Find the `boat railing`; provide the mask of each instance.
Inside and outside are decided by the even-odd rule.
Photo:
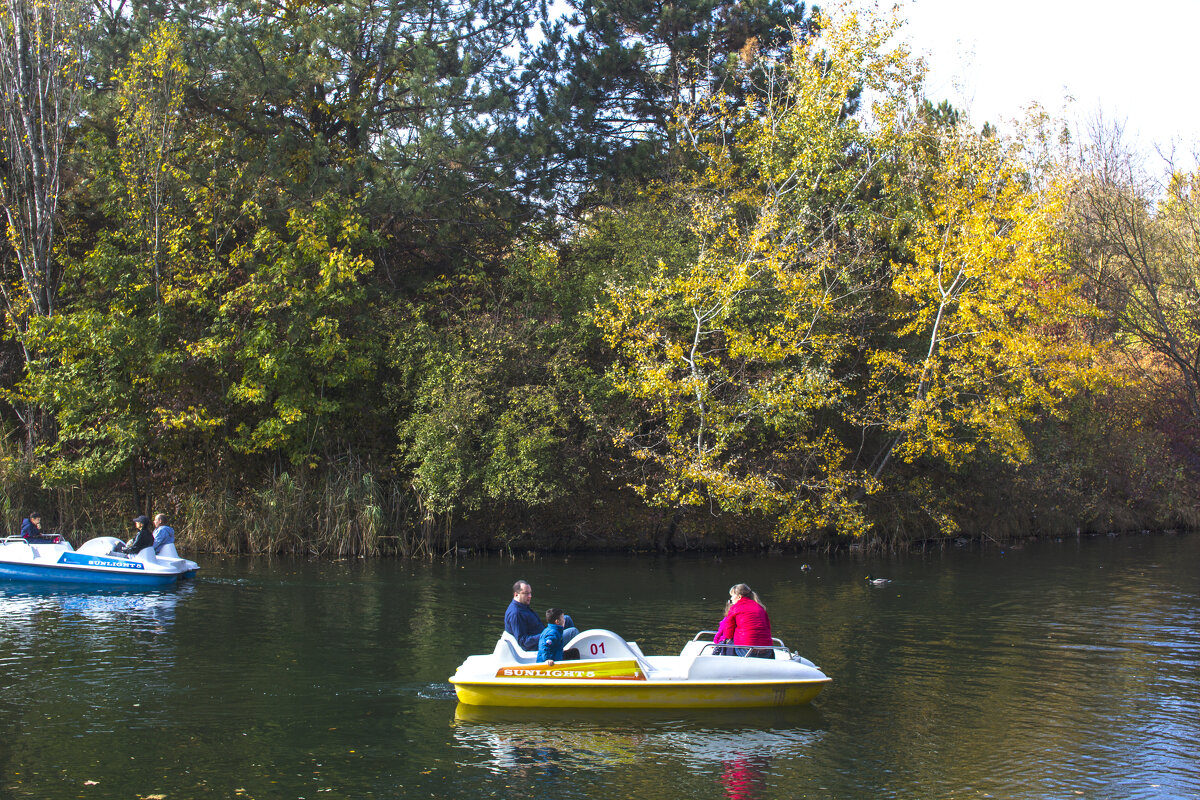
[[[59,534],[42,534],[31,539],[28,539],[19,535],[11,535],[0,538],[0,544],[21,543],[32,545],[37,544],[58,544],[66,540]]]
[[[747,650],[740,657],[751,657],[751,652],[755,650],[766,650],[768,646],[757,646],[735,645],[727,643],[719,643],[715,642],[716,631],[710,630],[702,630],[695,635],[692,641],[703,641],[703,646],[698,655],[714,654],[717,648],[729,648],[738,647]],[[773,644],[769,649],[783,653],[786,659],[791,657],[791,651],[778,637],[772,637]],[[710,638],[706,641],[702,639],[706,634]]]

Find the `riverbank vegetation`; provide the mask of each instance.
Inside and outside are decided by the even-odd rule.
[[[0,160],[7,237],[0,247],[5,339],[0,350],[0,505],[10,528],[34,505],[64,532],[110,531],[135,513],[164,510],[176,518],[182,546],[214,551],[424,555],[464,548],[559,549],[821,546],[1193,526],[1199,519],[1200,174],[1148,168],[1111,127],[1075,134],[1036,108],[1020,123],[980,122],[924,92],[922,64],[899,43],[901,20],[780,1],[687,0],[672,7],[570,0],[557,18],[537,3],[269,2],[10,0],[2,10]]]

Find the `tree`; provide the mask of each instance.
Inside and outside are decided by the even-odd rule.
[[[1162,375],[1173,375],[1172,388],[1193,419],[1200,419],[1200,265],[1200,173],[1171,172],[1164,182],[1147,173],[1143,160],[1122,144],[1120,130],[1097,128],[1081,154],[1079,179],[1074,188],[1072,203],[1077,265],[1116,327],[1116,338],[1130,356],[1130,363],[1144,381],[1160,384]]]
[[[233,127],[238,157],[278,193],[277,201],[262,203],[263,212],[273,217],[294,204],[307,204],[332,192],[361,197],[359,209],[385,241],[375,259],[388,289],[409,289],[439,275],[452,273],[471,259],[492,260],[519,223],[531,214],[508,190],[514,180],[515,163],[500,151],[506,124],[516,113],[506,81],[515,68],[513,54],[528,30],[537,6],[532,0],[499,4],[448,0],[431,4],[409,0],[297,3],[282,4],[243,0],[222,6],[207,35],[211,46],[192,56],[203,63],[209,78],[193,100],[199,109]]]
[[[114,76],[115,114],[95,113],[103,106],[93,97],[88,118],[111,128],[80,130],[81,151],[86,153],[79,200],[100,221],[97,229],[79,236],[87,251],[64,262],[65,286],[56,315],[33,320],[26,335],[32,355],[18,392],[55,416],[56,437],[38,444],[38,474],[49,485],[85,484],[130,474],[136,508],[143,509],[138,481],[153,453],[169,459],[177,455],[174,445],[181,431],[212,431],[211,405],[197,401],[195,389],[180,397],[179,387],[207,383],[188,370],[187,346],[194,333],[181,306],[198,264],[214,264],[208,241],[220,218],[188,173],[205,150],[223,150],[207,137],[213,130],[202,124],[187,126],[182,101],[187,76],[178,31],[168,26],[155,29]],[[225,191],[237,190],[237,181],[225,182]]]
[[[1060,247],[1061,187],[1035,174],[1017,149],[920,112],[921,69],[893,39],[899,23],[851,13],[822,25],[822,39],[796,47],[790,59],[762,68],[773,79],[754,104],[714,100],[716,127],[696,136],[709,167],[700,179],[665,190],[686,195],[698,252],[692,261],[666,261],[635,283],[614,283],[595,318],[618,357],[612,374],[615,387],[643,409],[639,419],[614,429],[614,437],[649,468],[638,488],[656,504],[765,514],[777,519],[779,536],[800,536],[817,529],[859,534],[870,528],[869,498],[881,489],[905,486],[892,464],[937,464],[953,470],[978,449],[998,452],[1014,462],[1028,457],[1021,424],[1052,409],[1081,384],[1089,360],[1073,326],[1087,310],[1076,301]]]
[[[614,436],[638,458],[657,467],[639,488],[651,501],[672,506],[711,506],[733,511],[784,515],[781,531],[789,535],[814,527],[859,532],[867,526],[856,503],[871,484],[852,464],[851,451],[838,438],[836,424],[854,390],[854,371],[848,371],[868,301],[877,289],[878,251],[871,238],[887,228],[886,219],[864,188],[882,179],[881,169],[897,152],[904,110],[918,78],[904,52],[882,48],[895,27],[851,15],[815,41],[797,43],[789,59],[762,66],[769,84],[760,88],[759,101],[743,104],[716,95],[706,113],[719,124],[695,133],[708,169],[692,183],[664,190],[685,193],[698,252],[691,262],[660,262],[641,282],[612,285],[595,319],[619,357],[612,376],[617,389],[643,405],[640,423],[618,429]],[[863,87],[872,90],[874,127],[846,118],[845,103]]]
[[[180,31],[176,28],[164,25],[154,31],[118,77],[118,100],[121,117],[118,129],[118,146],[130,219],[136,227],[142,240],[157,296],[161,297],[165,228],[179,221],[165,219],[172,209],[179,210],[180,204],[171,202],[167,196],[180,182],[177,165],[172,162],[172,152],[177,142],[188,69],[182,58]]]
[[[590,192],[602,197],[627,180],[664,179],[670,168],[670,159],[685,153],[677,147],[675,121],[682,108],[699,108],[722,86],[730,96],[737,90],[731,76],[760,55],[784,53],[795,39],[810,36],[816,27],[804,4],[785,0],[686,0],[677,3],[658,0],[568,0],[566,13],[547,33],[538,51],[530,58],[526,80],[531,88],[532,147],[526,172],[542,176],[563,203]]]
[[[396,331],[391,353],[413,377],[412,411],[399,421],[399,456],[409,471],[426,525],[459,513],[465,517],[486,508],[519,518],[571,496],[581,488],[583,469],[573,443],[579,431],[570,396],[570,377],[559,374],[564,368],[555,362],[571,344],[544,333],[547,321],[525,317],[508,307],[474,311],[437,330],[413,318]]]
[[[350,408],[361,408],[357,390],[374,372],[376,340],[356,334],[365,296],[362,279],[374,266],[361,250],[371,239],[351,200],[332,197],[314,203],[311,209],[292,211],[283,232],[266,226],[230,255],[231,273],[244,273],[247,279],[220,287],[219,301],[207,332],[190,346],[191,353],[210,362],[212,370],[228,388],[223,403],[231,447],[243,453],[283,454],[294,464],[318,465],[330,422]]]
[[[0,248],[0,291],[3,295],[9,330],[20,345],[26,365],[36,356],[26,338],[32,321],[55,313],[63,269],[56,241],[70,130],[78,110],[79,78],[85,17],[82,6],[74,0],[5,0],[0,19],[0,204],[4,211],[5,242]],[[31,449],[50,434],[36,398],[10,397],[12,408],[25,425],[26,442]],[[16,261],[17,274],[13,275],[10,258]]]
[[[10,317],[21,326],[30,313],[45,317],[54,313],[62,270],[54,250],[69,130],[78,108],[82,29],[85,21],[82,7],[71,0],[6,0],[0,18],[0,138],[3,160],[0,164],[0,199],[4,208],[7,239],[18,266],[26,304],[5,288],[5,297]]]
[[[887,437],[869,469],[878,478],[895,455],[910,463],[933,460],[956,469],[978,449],[990,450],[1013,465],[1028,461],[1030,445],[1024,426],[1062,407],[1062,402],[1088,386],[1094,376],[1095,354],[1082,334],[1092,314],[1071,274],[1064,244],[1066,182],[1061,165],[1042,163],[1036,124],[1029,141],[980,134],[960,124],[921,127],[912,141],[909,188],[920,203],[909,217],[903,240],[903,257],[893,264],[894,341],[869,353],[874,386],[869,408]]]

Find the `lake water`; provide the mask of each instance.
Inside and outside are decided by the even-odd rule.
[[[0,768],[0,798],[580,798],[1006,798],[1200,798],[1200,534],[1136,536],[1030,544],[1021,549],[969,548],[890,557],[765,555],[487,557],[435,563],[204,558],[200,577],[171,591],[132,593],[0,586]],[[447,679],[466,655],[492,650],[515,578],[533,583],[535,609],[563,605],[581,627],[613,628],[651,653],[676,653],[697,630],[716,627],[731,583],[750,582],[768,607],[777,637],[821,666],[834,681],[808,708],[716,712],[485,711],[459,707]],[[867,573],[892,578],[885,588],[867,585]]]

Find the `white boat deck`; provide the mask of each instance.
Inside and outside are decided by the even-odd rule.
[[[754,675],[765,680],[772,680],[787,676],[797,661],[780,641],[774,649],[774,659],[769,659],[716,655],[711,640],[694,639],[686,644],[679,656],[664,655],[645,656],[636,642],[626,640],[607,630],[593,629],[579,633],[565,647],[580,650],[580,662],[635,660],[650,681],[729,680],[731,672]],[[509,633],[503,632],[492,654],[485,656],[470,656],[467,661],[486,661],[489,670],[508,665],[537,665],[537,653],[523,649]],[[810,661],[800,659],[806,666],[815,667]],[[578,663],[571,660],[563,665]]]

